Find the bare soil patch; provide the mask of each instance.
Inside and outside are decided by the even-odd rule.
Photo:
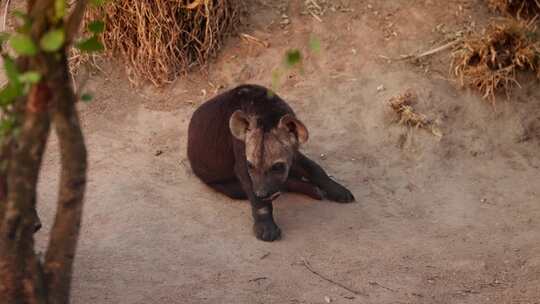
[[[243,32],[268,44],[237,38],[230,39],[206,73],[193,74],[164,88],[133,88],[119,66],[112,63],[102,65],[104,72],[93,75],[87,89],[96,92],[94,102],[80,105],[90,156],[90,177],[81,238],[75,268],[72,303],[280,303],[538,303],[540,296],[540,91],[534,79],[522,82],[523,89],[492,107],[475,92],[463,91],[449,79],[449,53],[442,52],[413,63],[385,59],[432,48],[466,26],[484,26],[491,14],[484,1],[340,1],[342,6],[313,15],[306,12],[305,1],[259,1],[250,6],[251,16]],[[271,244],[257,241],[251,233],[249,203],[233,201],[210,190],[192,175],[186,159],[186,132],[189,118],[196,106],[223,89],[247,82],[270,86],[272,69],[280,64],[285,50],[291,47],[306,49],[312,34],[321,40],[321,53],[307,56],[303,72],[289,71],[277,93],[288,100],[311,131],[311,139],[303,149],[353,192],[359,203],[343,205],[285,194],[276,202],[276,220],[285,233],[282,240]],[[417,92],[416,110],[440,121],[442,137],[391,122],[387,100],[409,88]],[[51,226],[59,172],[56,139],[51,139],[41,180],[39,212],[46,232]],[[314,271],[359,293],[355,293],[318,276]],[[44,231],[37,234],[39,246],[46,244]]]

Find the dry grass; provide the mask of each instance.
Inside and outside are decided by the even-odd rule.
[[[533,21],[528,22],[506,19],[499,23],[492,22],[482,34],[472,34],[464,39],[453,53],[452,68],[462,85],[474,88],[480,91],[484,98],[494,102],[497,92],[504,92],[508,95],[511,88],[519,84],[516,78],[516,74],[521,71],[532,71],[540,78],[540,45]]]
[[[98,10],[93,10],[88,13],[87,20],[100,19],[104,21],[106,25],[103,41],[108,54],[117,54],[129,64],[131,79],[136,82],[142,79],[147,79],[157,86],[174,81],[179,75],[187,72],[190,68],[197,65],[202,66],[212,57],[221,46],[226,35],[234,30],[238,24],[241,6],[241,0],[167,0],[145,1],[117,0],[109,2]]]
[[[488,0],[488,4],[491,8],[518,18],[530,19],[540,15],[540,0]]]
[[[426,129],[434,135],[438,137],[442,137],[442,134],[435,124],[433,120],[428,118],[426,115],[419,113],[414,109],[414,105],[417,101],[417,95],[411,90],[409,90],[404,93],[393,97],[387,102],[392,109],[398,116],[398,123],[406,125],[410,127]]]

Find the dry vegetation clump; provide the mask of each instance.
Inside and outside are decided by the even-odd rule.
[[[434,135],[438,137],[442,137],[442,134],[435,124],[433,120],[428,118],[426,115],[419,113],[414,109],[414,105],[417,101],[417,95],[413,91],[409,90],[404,93],[393,97],[387,102],[392,109],[398,116],[398,123],[406,125],[410,127],[426,129]]]
[[[187,0],[169,1],[163,0],[149,1],[116,0],[109,1],[101,8],[92,10],[87,16],[87,20],[102,19],[106,24],[103,42],[108,54],[119,54],[128,62],[131,72],[132,80],[148,79],[155,85],[160,85],[173,81],[180,75],[187,72],[190,67],[197,65],[202,66],[221,46],[226,35],[234,31],[240,20],[241,0]]]
[[[508,19],[500,23],[491,23],[482,34],[472,34],[464,39],[453,53],[452,68],[462,85],[478,89],[482,93],[484,98],[494,102],[496,93],[504,90],[508,97],[510,88],[515,85],[519,86],[516,76],[517,71],[533,71],[540,79],[540,44],[537,31],[532,22],[517,21]]]
[[[533,18],[540,15],[540,0],[488,0],[488,4],[491,8],[518,18],[523,18],[528,19]]]

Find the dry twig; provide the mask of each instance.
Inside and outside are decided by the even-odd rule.
[[[9,9],[10,4],[10,0],[6,0],[4,11],[3,18],[3,26],[1,31],[6,31],[7,21],[7,17]]]
[[[417,55],[413,54],[403,56],[398,59],[403,60],[407,60],[411,59],[416,60],[438,53],[451,48],[457,44],[461,42],[461,39],[456,39],[454,40],[449,42],[445,44],[440,46],[423,52]]]
[[[369,284],[374,286],[378,286],[389,291],[396,292],[397,292],[397,291],[391,288],[385,286],[375,281],[370,281]]]
[[[251,35],[245,33],[241,33],[240,36],[245,40],[249,42],[254,42],[266,48],[267,48],[271,45],[266,41],[262,40]]]
[[[312,273],[316,275],[322,279],[326,281],[342,288],[356,295],[367,297],[369,296],[367,293],[350,288],[341,283],[335,281],[318,272],[312,268],[308,260],[304,258],[302,258],[302,265]]]

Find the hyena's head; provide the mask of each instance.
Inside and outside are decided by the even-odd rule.
[[[258,117],[245,114],[242,110],[237,110],[230,118],[229,125],[232,135],[245,143],[245,150],[248,172],[251,180],[254,193],[259,199],[266,200],[271,200],[277,197],[282,189],[287,179],[293,162],[294,156],[298,149],[299,145],[307,141],[308,137],[308,132],[304,124],[292,115],[288,114],[282,116],[276,126],[266,130],[259,121]]]

